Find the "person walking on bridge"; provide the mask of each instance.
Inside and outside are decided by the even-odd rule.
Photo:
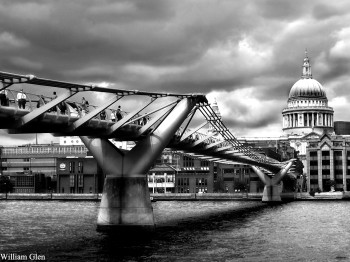
[[[5,89],[0,91],[0,96],[1,106],[7,106],[7,98],[8,100],[7,95],[7,90]]]
[[[89,111],[89,104],[87,100],[86,100],[84,96],[82,99],[82,101],[81,105],[84,112],[83,113],[84,115],[88,113]]]
[[[116,116],[118,121],[122,119],[123,117],[121,111],[121,107],[119,104],[117,111],[116,112]]]
[[[101,120],[105,120],[106,118],[106,111],[104,110],[100,112],[100,118]]]
[[[57,97],[57,93],[55,92],[53,92],[53,98],[52,96],[51,101],[56,99]],[[55,105],[54,107],[52,107],[50,111],[55,112],[57,112],[57,109]]]
[[[44,105],[45,105],[45,97],[42,95],[41,94],[38,98],[37,104],[37,108],[39,108]]]
[[[21,91],[17,94],[17,98],[19,110],[20,109],[22,108],[25,109],[26,99],[26,95],[27,94],[23,93],[23,89],[21,89]]]
[[[112,122],[116,122],[115,121],[116,117],[115,119],[115,114],[113,110],[111,110],[110,118]]]

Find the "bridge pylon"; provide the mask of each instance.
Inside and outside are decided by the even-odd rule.
[[[262,170],[255,166],[252,166],[253,169],[258,176],[265,185],[263,193],[262,202],[281,202],[281,196],[280,183],[283,178],[287,173],[294,161],[290,161],[286,166],[282,168],[279,172],[272,176],[265,174]]]
[[[123,229],[123,227],[132,228],[153,228],[155,224],[148,186],[147,177],[146,173],[157,158],[168,144],[176,132],[198,101],[194,96],[189,98],[184,98],[166,115],[158,126],[143,138],[129,151],[123,152],[117,148],[107,138],[90,138],[86,136],[81,136],[82,141],[91,152],[102,169],[105,175],[103,193],[98,215],[97,224],[97,230]]]

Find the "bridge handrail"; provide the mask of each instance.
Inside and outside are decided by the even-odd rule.
[[[199,108],[202,114],[213,127],[227,142],[233,146],[233,148],[237,149],[247,156],[256,161],[280,166],[281,164],[280,162],[272,160],[249,148],[240,143],[229,130],[224,124],[209,104],[210,103],[199,103]],[[223,147],[223,145],[220,146]]]
[[[203,101],[207,101],[205,95],[200,93],[184,94],[173,93],[153,92],[134,90],[130,90],[99,86],[94,84],[80,84],[40,78],[33,75],[23,75],[4,72],[0,70],[0,81],[5,85],[2,89],[1,87],[0,90],[4,89],[13,84],[25,83],[45,86],[49,86],[73,90],[84,91],[94,91],[112,93],[123,96],[128,95],[138,95],[149,96],[155,98],[163,97],[167,97],[171,96],[181,98],[186,98],[195,97],[199,98]]]

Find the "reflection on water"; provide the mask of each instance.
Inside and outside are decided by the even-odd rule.
[[[350,239],[349,214],[350,202],[323,201],[319,202],[295,202],[272,206],[268,206],[259,202],[229,201],[174,201],[153,203],[155,219],[157,226],[153,233],[134,232],[126,235],[101,233],[96,231],[96,219],[99,203],[93,202],[31,201],[0,201],[0,253],[12,253],[28,255],[34,253],[45,255],[48,261],[331,261],[350,260]]]

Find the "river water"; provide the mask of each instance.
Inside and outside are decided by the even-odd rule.
[[[53,201],[0,201],[0,255],[15,255],[29,258],[31,253],[50,261],[350,261],[350,202],[340,201],[300,201],[271,206],[255,201],[160,201],[153,203],[154,214],[157,227],[153,234],[134,233],[127,235],[106,234],[96,231],[96,220],[99,203],[95,202]]]

